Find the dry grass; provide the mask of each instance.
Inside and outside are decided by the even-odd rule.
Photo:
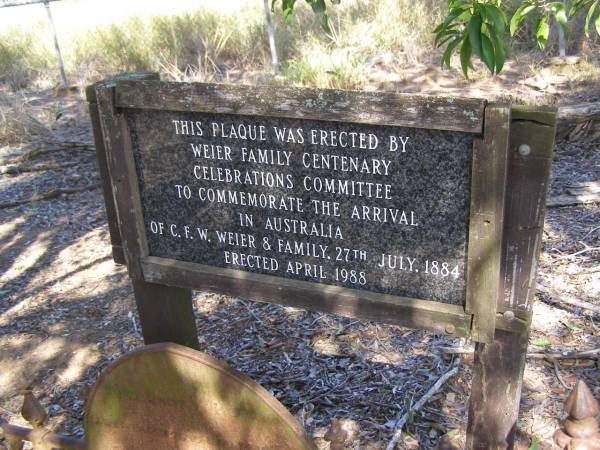
[[[0,92],[0,143],[13,144],[28,142],[37,137],[48,135],[51,131],[43,122],[33,115],[34,110],[22,96],[13,96],[9,97]]]
[[[63,54],[69,77],[82,83],[114,72],[148,70],[162,71],[168,78],[180,80],[203,80],[218,79],[230,72],[270,71],[270,58],[264,23],[262,3],[248,1],[229,12],[206,7],[193,11],[170,15],[136,16],[110,24],[89,28],[63,44]],[[344,88],[359,88],[365,85],[365,74],[373,64],[374,57],[383,53],[393,53],[394,63],[400,67],[430,58],[433,52],[431,31],[446,9],[445,0],[427,0],[415,3],[408,0],[347,0],[330,9],[332,35],[323,32],[315,16],[303,2],[298,2],[291,25],[285,24],[278,9],[274,17],[276,41],[284,77],[294,84]],[[0,36],[0,67],[11,67],[12,74],[0,74],[0,79],[10,77],[10,85],[15,89],[23,87],[34,78],[54,65],[49,49],[44,48],[40,37],[25,29],[16,34],[11,30]],[[13,34],[19,38],[6,39]]]
[[[27,86],[30,81],[35,78],[42,72],[48,69],[50,58],[50,53],[42,44],[32,30],[27,30],[13,29],[0,34],[0,81],[6,83],[11,89],[16,90]]]
[[[70,38],[61,43],[68,76],[73,83],[85,84],[118,72],[133,71],[160,71],[165,79],[184,81],[272,82],[269,49],[266,36],[262,3],[252,0],[239,0],[226,8],[215,0],[204,0],[196,10],[182,11],[173,5],[172,13],[146,13],[140,5],[139,15],[128,17],[121,15],[110,24],[104,19],[101,24],[73,29]],[[284,23],[279,10],[274,14],[274,26],[282,76],[276,83],[347,89],[373,88],[373,74],[405,74],[420,66],[438,65],[441,51],[433,46],[433,30],[447,12],[446,0],[345,0],[329,9],[332,33],[328,35],[322,30],[318,20],[305,2],[297,2],[291,25]],[[0,79],[16,90],[44,77],[58,81],[53,55],[43,37],[32,25],[0,34]],[[541,60],[544,55],[534,48],[531,24],[525,23],[513,42],[508,42],[507,52],[515,59]],[[596,77],[596,62],[591,60],[590,69],[573,75],[577,82]],[[541,70],[534,63],[527,76],[534,76]],[[488,78],[483,68],[481,73],[474,73],[474,79]],[[509,12],[518,4],[518,0],[507,1]],[[452,77],[463,79],[459,71],[453,71]]]

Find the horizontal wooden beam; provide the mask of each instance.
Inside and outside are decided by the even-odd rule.
[[[380,294],[333,286],[252,273],[225,268],[212,267],[198,264],[155,257],[145,257],[141,262],[144,281],[220,293],[240,298],[281,304],[365,320],[370,320],[413,328],[425,329],[458,337],[469,336],[472,316],[466,314],[462,306],[411,298]]]
[[[219,84],[163,82],[155,81],[119,81],[116,86],[116,107],[130,108],[204,112],[258,116],[267,116],[408,127],[482,133],[485,100],[454,97],[416,95],[385,92],[365,92],[273,86],[246,86]]]

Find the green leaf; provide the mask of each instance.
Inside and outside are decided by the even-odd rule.
[[[465,8],[455,8],[450,10],[448,15],[442,23],[437,26],[434,30],[434,33],[437,33],[442,30],[448,27],[449,24],[466,10]]]
[[[468,80],[468,69],[470,64],[470,60],[472,55],[472,47],[468,35],[466,35],[463,40],[463,42],[460,51],[460,55],[461,67],[464,74]]]
[[[506,24],[505,18],[499,8],[493,5],[484,5],[485,10],[486,14],[491,20],[494,28],[498,34],[503,34]]]
[[[551,346],[551,344],[550,340],[546,337],[541,337],[543,338],[539,338],[531,342],[531,344],[537,347],[547,347]]]
[[[481,57],[481,31],[482,19],[479,13],[475,13],[471,18],[468,24],[467,28],[467,32],[469,37],[470,45],[472,49],[475,54]]]
[[[454,50],[457,46],[462,40],[464,36],[460,36],[456,38],[447,46],[447,47],[442,57],[442,68],[445,64],[450,70],[451,66],[451,57]]]
[[[600,13],[596,18],[595,23],[595,27],[596,31],[600,37]]]
[[[548,39],[549,33],[549,27],[546,16],[541,16],[538,20],[536,28],[536,37],[538,45],[541,49],[544,49]]]
[[[455,32],[453,33],[447,33],[442,37],[443,36],[436,37],[436,47],[440,47],[451,40],[457,38],[457,36],[463,37],[461,33],[455,30]]]
[[[458,30],[454,29],[447,29],[438,33],[435,39],[434,43],[436,47],[442,46],[445,41],[446,43],[448,39],[461,34]]]
[[[560,2],[553,2],[549,4],[552,14],[560,25],[564,28],[566,28],[568,20],[567,15],[566,9],[564,4]]]
[[[282,8],[284,20],[288,23],[290,22],[292,17],[295,0],[282,0]]]
[[[315,14],[319,14],[320,15],[326,12],[326,5],[324,0],[305,0],[308,2],[312,9]]]
[[[484,34],[481,34],[482,59],[492,74],[495,72],[495,55],[494,48],[492,42],[488,36]]]
[[[537,439],[534,437],[533,436],[529,448],[528,446],[528,450],[539,450],[538,443]]]
[[[582,9],[589,0],[576,0],[571,6],[569,10],[569,18],[571,18],[578,12]]]
[[[562,321],[563,325],[571,332],[581,331],[581,328],[580,328],[573,324],[568,321],[564,320],[566,321]]]
[[[325,0],[306,0],[311,7],[314,13],[319,16],[322,28],[328,33],[332,33],[331,32],[328,21],[328,17],[326,13],[326,7]]]
[[[584,30],[586,37],[589,37],[589,25],[599,1],[597,0],[591,6],[586,17],[585,23]]]
[[[535,9],[535,6],[530,4],[529,2],[524,2],[515,12],[511,19],[510,26],[510,35],[514,35],[515,31],[522,20],[526,15]]]
[[[492,41],[494,45],[495,49],[495,72],[498,73],[502,70],[505,60],[505,53],[503,35],[500,38],[495,31],[492,29],[490,33]]]

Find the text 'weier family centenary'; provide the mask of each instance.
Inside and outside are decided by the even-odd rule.
[[[202,264],[375,292],[459,304],[464,303],[466,251],[469,215],[471,150],[474,138],[466,133],[307,120],[215,114],[132,110],[128,113],[150,255]]]

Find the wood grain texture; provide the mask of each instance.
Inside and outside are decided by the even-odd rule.
[[[111,184],[106,150],[103,139],[97,101],[96,89],[102,86],[108,87],[113,86],[116,81],[120,79],[153,80],[159,80],[159,74],[154,72],[141,72],[135,73],[120,74],[108,79],[93,84],[86,87],[85,92],[89,110],[99,171],[101,177],[103,193],[112,248],[113,260],[118,264],[125,264],[125,257],[122,245],[115,203],[113,196]]]
[[[116,208],[113,196],[109,173],[107,157],[101,130],[100,122],[97,103],[95,101],[88,104],[95,146],[97,161],[102,184],[102,190],[107,218],[109,233],[111,242],[113,259],[116,264],[125,264],[125,259],[118,222]]]
[[[96,90],[99,116],[106,150],[110,181],[115,202],[121,239],[129,274],[132,281],[145,343],[152,343],[170,341],[195,348],[199,348],[196,326],[192,307],[191,292],[184,288],[157,285],[144,282],[140,263],[141,258],[148,254],[138,185],[129,132],[124,115],[114,107],[114,88],[110,83],[99,86]]]
[[[192,302],[191,290],[178,287],[174,287],[142,281],[134,280],[133,284],[135,299],[138,311],[145,345],[163,342],[172,342],[196,349],[200,349]]]
[[[481,133],[483,128],[484,100],[453,97],[429,96],[379,92],[367,92],[315,89],[275,86],[246,86],[218,84],[161,82],[151,81],[118,81],[116,87],[116,106],[122,108],[154,109],[180,111],[191,111],[261,116],[269,116],[382,125],[400,126]]]
[[[528,341],[528,333],[515,333],[497,329],[494,341],[489,344],[477,343],[474,356],[473,378],[469,406],[469,420],[467,426],[467,450],[504,450],[513,448],[519,409],[519,402]]]
[[[469,335],[471,316],[464,313],[462,306],[374,293],[321,284],[257,274],[230,269],[213,267],[192,263],[154,257],[146,257],[142,262],[144,279],[150,282],[220,293],[235,297],[281,304],[365,320],[370,320],[428,330],[462,337]]]
[[[139,260],[148,253],[144,229],[142,221],[141,203],[130,138],[124,114],[117,111],[114,105],[114,88],[109,86],[99,86],[96,91],[99,115],[107,154],[107,159],[113,194],[115,201],[120,232],[129,273],[131,280],[142,280],[142,275]]]
[[[513,107],[512,114],[508,176],[505,211],[504,236],[502,247],[501,280],[501,295],[498,300],[497,311],[502,312],[507,310],[531,312],[531,301],[535,291],[535,275],[539,253],[541,247],[543,226],[546,207],[546,197],[549,181],[556,128],[556,109],[537,110],[520,107]],[[519,151],[519,147],[523,144],[529,145],[530,153],[524,157]]]
[[[471,196],[467,272],[466,311],[473,314],[472,337],[474,341],[490,343],[493,339],[496,319],[496,305],[499,293],[500,261],[503,226],[510,119],[510,108],[506,105],[487,105],[485,115],[484,137],[474,141],[471,186]]]
[[[531,318],[530,300],[534,289],[536,263],[541,243],[546,197],[555,131],[555,111],[547,109],[512,108],[511,115],[510,139],[501,262],[500,267],[500,294],[498,298],[497,326],[494,341],[488,344],[476,344],[467,433],[467,449],[502,449],[513,448],[518,416],[521,390]],[[518,151],[522,143],[530,146],[530,153]],[[506,317],[502,313],[507,310],[512,311]],[[515,318],[510,320],[505,319],[514,313]]]

